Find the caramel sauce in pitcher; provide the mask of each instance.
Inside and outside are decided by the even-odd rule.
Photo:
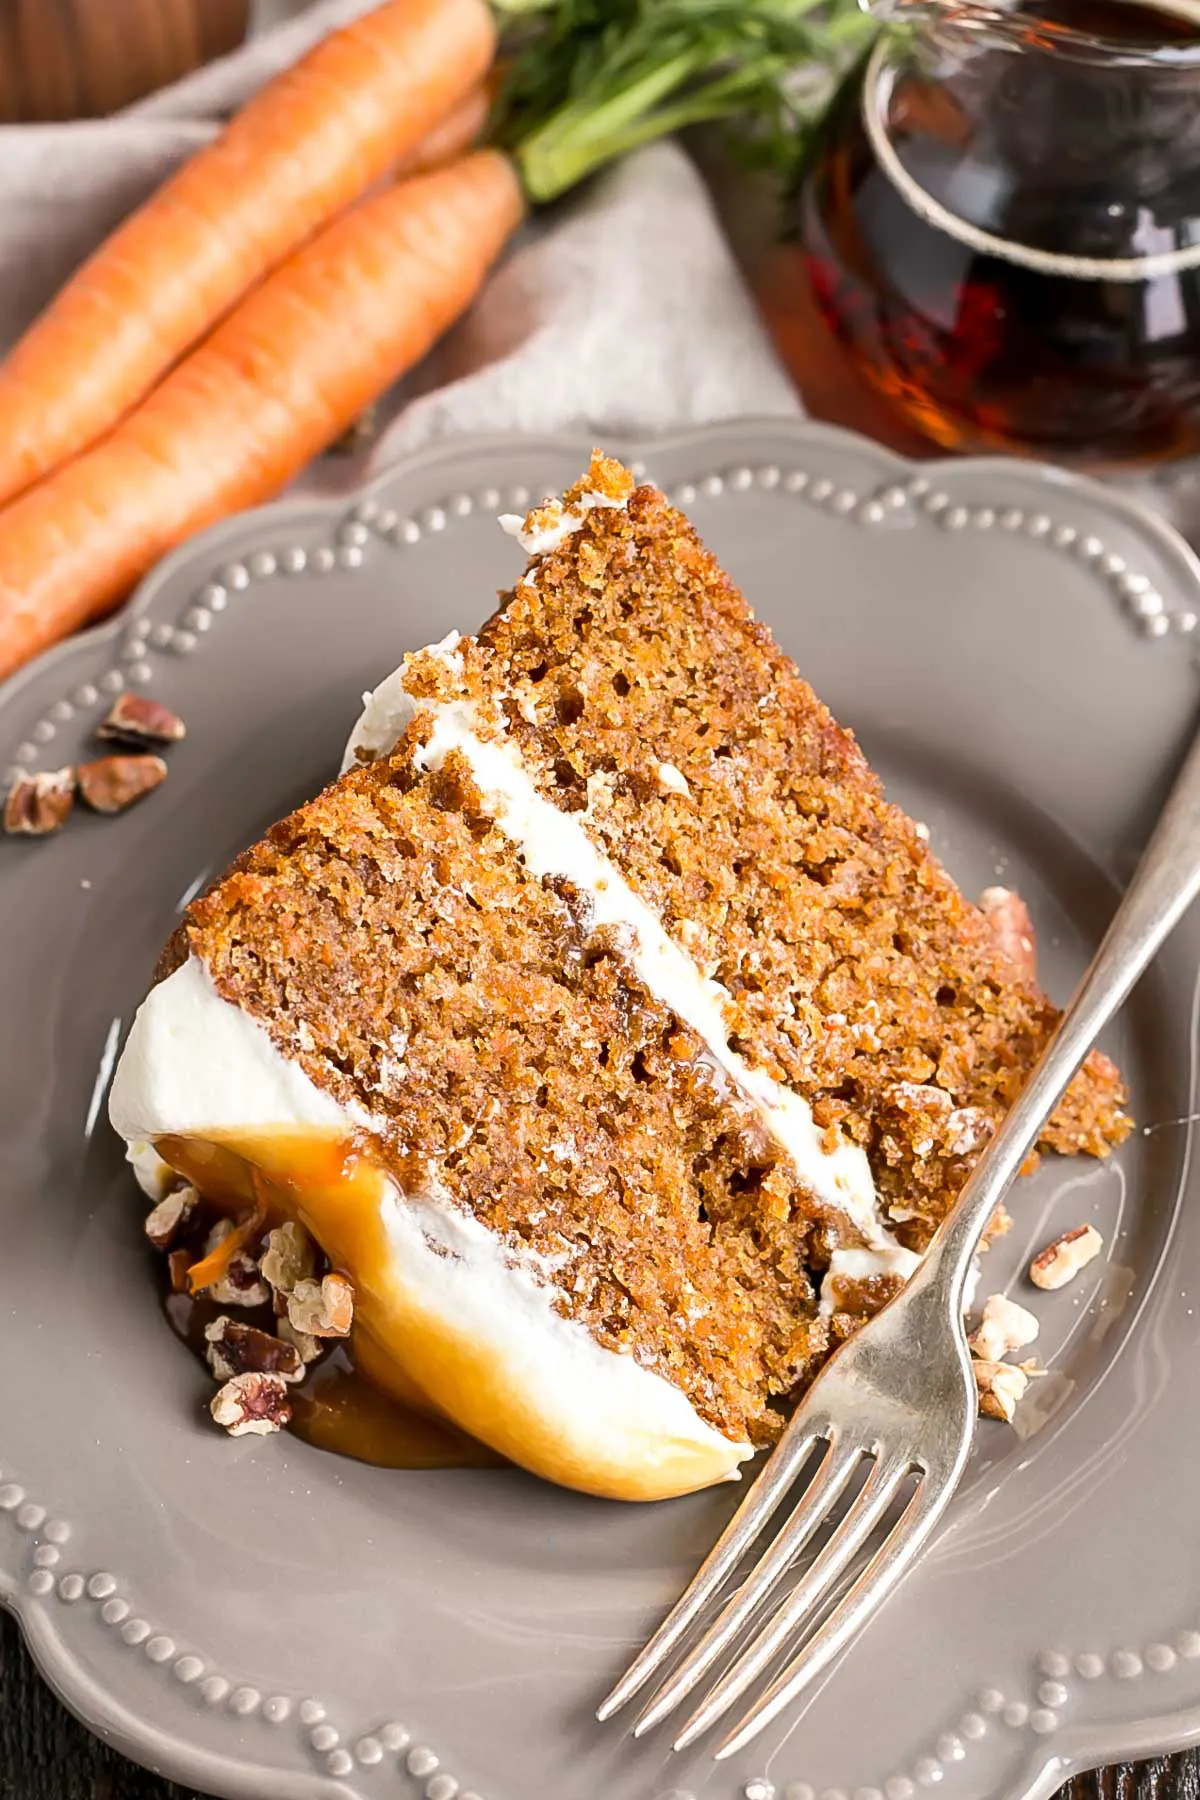
[[[945,449],[1020,451],[1122,468],[1196,452],[1200,443],[1200,9],[1181,0],[1178,9],[1126,0],[1021,0],[997,11],[1011,41],[993,45],[996,31],[969,32],[970,6],[947,6],[938,24],[883,38],[843,85],[814,140],[795,202],[794,225],[812,296],[857,373],[896,416]]]
[[[330,1249],[332,1265],[346,1274],[356,1289],[355,1321],[349,1340],[339,1340],[289,1388],[293,1433],[316,1447],[379,1466],[408,1469],[507,1466],[501,1456],[425,1406],[396,1373],[380,1335],[384,1263],[388,1250],[379,1215],[380,1172],[355,1141],[324,1132],[281,1132],[200,1140],[173,1136],[158,1140],[156,1149],[212,1206],[236,1219],[259,1213],[266,1228],[292,1218]],[[204,1360],[206,1326],[228,1309],[204,1293],[169,1292],[164,1303],[173,1332]],[[274,1314],[265,1307],[234,1309],[234,1317],[272,1333]]]

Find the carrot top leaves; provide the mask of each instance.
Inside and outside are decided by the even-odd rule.
[[[794,171],[807,123],[828,85],[818,77],[837,73],[871,33],[873,24],[855,0],[491,0],[501,26],[503,78],[493,117],[492,139],[513,154],[531,201],[551,201],[608,161],[659,136],[705,121],[729,120],[743,154],[787,177]]]

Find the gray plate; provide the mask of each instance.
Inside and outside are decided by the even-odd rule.
[[[121,683],[145,685],[189,721],[165,791],[115,822],[77,816],[53,842],[0,844],[0,1242],[0,1597],[17,1612],[43,1672],[81,1717],[133,1757],[219,1795],[514,1800],[813,1799],[1047,1795],[1071,1768],[1200,1739],[1200,1406],[1200,1210],[1192,1159],[1200,921],[1187,922],[1142,986],[1113,1039],[1147,1125],[1111,1165],[1048,1163],[1018,1196],[1016,1229],[989,1256],[984,1293],[1016,1279],[1030,1253],[1061,1229],[1094,1219],[1108,1256],[1062,1294],[1034,1297],[1051,1376],[1034,1388],[1018,1432],[987,1426],[949,1522],[920,1570],[787,1726],[726,1766],[594,1724],[592,1708],[708,1547],[738,1495],[722,1491],[643,1509],[592,1501],[505,1471],[390,1473],[331,1458],[290,1439],[226,1441],[202,1420],[207,1381],[161,1320],[133,1187],[104,1119],[103,1096],[120,1040],[178,912],[239,847],[327,778],[363,690],[413,646],[479,622],[520,559],[489,517],[574,478],[587,452],[582,440],[464,442],[413,459],[350,504],[285,504],[217,528],[166,562],[116,622],[55,652],[0,693],[0,759],[46,768],[73,759]],[[1135,509],[1084,481],[996,461],[911,467],[845,433],[775,422],[715,428],[631,452],[689,509],[719,555],[970,891],[998,879],[1020,887],[1037,920],[1048,987],[1064,997],[1103,925],[1196,712],[1199,683],[1187,642],[1200,608],[1200,571],[1180,541]]]

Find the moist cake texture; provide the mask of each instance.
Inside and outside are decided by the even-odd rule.
[[[733,1443],[769,1444],[793,1400],[840,1339],[894,1291],[948,1208],[1058,1018],[1053,1005],[1004,955],[984,915],[960,894],[914,824],[887,800],[852,736],[830,716],[674,507],[599,455],[579,485],[514,525],[531,554],[529,568],[479,634],[416,653],[368,701],[350,768],[318,797],[273,828],[188,914],[160,974],[199,960],[220,998],[258,1023],[281,1056],[355,1120],[359,1146],[395,1188],[483,1228],[564,1319],[679,1389],[702,1421]],[[1128,1133],[1118,1071],[1093,1054],[1046,1132],[1046,1148],[1103,1156]]]

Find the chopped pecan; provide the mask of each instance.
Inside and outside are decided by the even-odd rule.
[[[233,1254],[224,1270],[205,1290],[211,1299],[222,1305],[249,1307],[265,1304],[270,1298],[270,1289],[262,1279],[258,1261],[243,1247]],[[228,1218],[216,1221],[205,1246],[205,1257],[211,1255],[236,1228]]]
[[[973,1365],[979,1398],[980,1415],[1011,1423],[1018,1405],[1028,1386],[1029,1376],[1021,1367],[1000,1361],[979,1359]]]
[[[60,830],[72,810],[76,790],[75,773],[70,767],[56,771],[18,774],[10,787],[6,801],[3,820],[5,832],[12,835],[44,836]]]
[[[297,1282],[287,1300],[287,1315],[295,1330],[316,1337],[343,1337],[349,1334],[353,1320],[354,1292],[352,1285],[343,1275],[334,1272],[326,1275],[320,1280],[308,1279]]]
[[[270,1373],[279,1375],[286,1381],[299,1380],[303,1373],[303,1361],[296,1347],[268,1333],[223,1314],[205,1328],[206,1360],[214,1376],[222,1382],[235,1375],[249,1373]]]
[[[281,1304],[300,1281],[311,1278],[315,1272],[317,1261],[317,1249],[312,1239],[302,1226],[291,1221],[269,1231],[260,1265],[262,1275],[274,1291],[277,1303],[276,1310],[282,1313],[286,1307]]]
[[[96,735],[101,740],[112,741],[135,748],[178,742],[186,736],[186,728],[182,720],[163,704],[147,696],[130,692],[125,692],[118,696],[106,717],[97,728]]]
[[[1006,1234],[1012,1229],[1013,1219],[1004,1202],[998,1202],[985,1228],[982,1240],[983,1247],[987,1247],[998,1238]]]
[[[1032,1313],[1004,1295],[994,1294],[985,1302],[979,1327],[967,1340],[974,1355],[985,1361],[998,1362],[1007,1352],[1022,1349],[1037,1338],[1040,1323]]]
[[[235,1375],[223,1384],[210,1403],[210,1415],[230,1436],[253,1435],[269,1435],[279,1430],[290,1421],[291,1413],[286,1383],[282,1376],[268,1372],[248,1372]]]
[[[161,785],[167,774],[167,765],[160,757],[152,755],[113,755],[80,765],[77,772],[79,792],[85,803],[95,811],[109,815],[120,813]]]
[[[979,905],[991,930],[996,949],[1015,975],[1030,980],[1036,979],[1036,941],[1032,922],[1024,901],[1013,891],[997,885],[984,890],[979,899]]]
[[[302,1363],[307,1365],[319,1360],[328,1346],[325,1341],[308,1333],[296,1330],[285,1311],[277,1320],[276,1327],[279,1338],[295,1348]]]
[[[1084,1267],[1100,1254],[1103,1248],[1103,1237],[1091,1224],[1084,1224],[1060,1236],[1034,1257],[1029,1270],[1030,1280],[1040,1288],[1051,1291],[1063,1287]]]
[[[163,1251],[170,1249],[181,1227],[191,1215],[198,1201],[197,1189],[182,1183],[173,1189],[148,1213],[144,1223],[145,1234],[154,1248]]]
[[[193,1261],[192,1253],[185,1248],[170,1251],[168,1258],[168,1267],[171,1290],[175,1293],[184,1293],[189,1291],[188,1273]]]

